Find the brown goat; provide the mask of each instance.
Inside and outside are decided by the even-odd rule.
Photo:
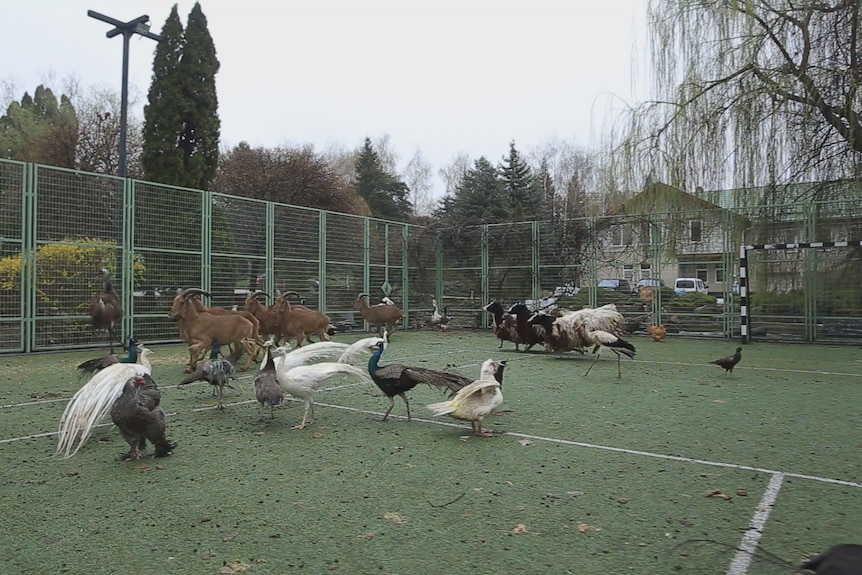
[[[288,296],[292,295],[299,296],[296,292],[290,291],[277,296],[274,307],[281,317],[282,332],[286,341],[292,337],[296,338],[296,344],[299,348],[305,341],[307,334],[316,334],[323,341],[332,341],[329,333],[331,321],[327,315],[319,311],[310,309],[301,305],[291,305],[288,300]]]
[[[235,313],[215,314],[205,311],[200,313],[194,302],[197,295],[211,295],[200,288],[189,288],[179,293],[174,299],[170,312],[171,317],[178,319],[180,333],[189,346],[189,371],[195,371],[201,353],[211,349],[213,339],[220,344],[233,344],[235,349],[241,345],[249,356],[242,370],[248,370],[254,353],[253,345],[256,339],[255,326],[249,319]]]
[[[402,317],[402,312],[396,305],[381,304],[370,306],[368,302],[370,295],[366,293],[360,293],[357,297],[354,303],[354,308],[360,311],[361,315],[365,320],[369,324],[377,328],[378,335],[381,333],[381,329],[385,326],[390,336],[395,330]]]
[[[275,345],[278,345],[283,335],[283,331],[281,327],[281,316],[276,309],[276,305],[266,306],[262,305],[258,298],[261,296],[269,297],[267,293],[258,290],[249,294],[244,301],[244,310],[252,314],[259,321],[259,333],[262,338],[269,336],[274,336]]]

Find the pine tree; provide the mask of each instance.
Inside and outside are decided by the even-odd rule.
[[[508,200],[502,183],[498,176],[498,170],[483,156],[476,160],[473,167],[465,174],[461,184],[457,190],[454,202],[457,216],[462,222],[471,223],[494,223],[507,221],[511,220],[511,205]]]
[[[409,200],[409,189],[405,183],[382,169],[380,159],[373,147],[370,138],[366,137],[363,147],[360,151],[356,160],[355,167],[356,180],[354,185],[357,194],[363,198],[368,205],[374,217],[399,221],[406,221],[412,213],[412,206]]]
[[[153,67],[153,75],[148,97],[148,103],[144,108],[144,118],[142,163],[146,180],[182,186],[185,182],[184,171],[183,151],[178,145],[179,128],[182,124],[186,104],[184,98],[179,66],[184,46],[183,29],[175,3],[161,32],[162,41],[157,44]]]
[[[530,167],[523,159],[517,150],[514,141],[510,143],[509,155],[503,159],[503,163],[499,167],[501,181],[514,215],[513,219],[520,220],[528,220],[537,219],[543,210],[545,198],[541,188],[536,184]]]

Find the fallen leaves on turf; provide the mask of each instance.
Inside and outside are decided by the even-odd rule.
[[[528,532],[526,526],[523,524],[518,524],[510,531],[513,533],[526,533]]]
[[[714,497],[721,498],[728,501],[732,500],[732,496],[729,495],[719,490],[711,490],[706,493],[704,497]]]
[[[220,573],[224,575],[230,575],[247,572],[250,566],[246,564],[241,561],[234,561],[223,564],[225,565],[220,569]]]
[[[392,522],[399,525],[407,524],[407,520],[399,515],[398,513],[391,512],[387,512],[383,514],[383,518]]]

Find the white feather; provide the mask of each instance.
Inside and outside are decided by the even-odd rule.
[[[365,360],[367,356],[371,354],[376,350],[379,343],[383,342],[385,350],[387,342],[384,338],[376,337],[369,337],[360,339],[349,346],[338,359],[338,363],[353,363],[360,359]]]
[[[333,360],[339,357],[348,350],[349,346],[345,343],[328,341],[322,341],[292,350],[284,346],[276,348],[271,351],[277,371],[286,372],[298,366],[325,360]]]
[[[135,364],[119,363],[111,365],[99,371],[83,386],[76,393],[68,403],[60,419],[58,434],[59,439],[56,454],[62,454],[63,458],[71,457],[84,445],[91,435],[92,431],[109,412],[114,402],[122,393],[123,388],[128,379],[146,374],[151,374],[151,365],[148,358],[152,351],[139,346],[139,363]]]
[[[348,364],[331,362],[312,364],[298,366],[284,372],[276,370],[279,384],[285,392],[304,401],[305,409],[302,422],[294,428],[302,429],[314,420],[313,413],[313,398],[314,392],[322,388],[328,379],[336,375],[348,375],[356,377],[365,383],[371,383],[372,381],[366,369],[362,369]],[[310,413],[311,420],[307,421]]]

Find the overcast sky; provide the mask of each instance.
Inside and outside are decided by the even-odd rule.
[[[402,169],[419,148],[435,172],[461,152],[499,162],[513,139],[523,153],[553,138],[591,147],[611,112],[644,97],[644,81],[633,81],[634,58],[646,49],[643,25],[647,0],[536,0],[530,3],[499,0],[321,0],[313,1],[201,0],[221,65],[217,80],[223,147],[246,141],[253,147],[313,143],[320,152],[334,142],[351,149],[360,146],[366,136],[376,139],[388,134]],[[160,32],[173,3],[138,0],[12,0],[4,4],[0,26],[4,54],[1,79],[29,92],[46,79],[55,90],[67,76],[76,76],[82,85],[121,89],[122,38],[106,39],[109,25],[87,16],[88,8],[125,22],[148,14],[153,32]],[[155,42],[135,35],[130,42],[130,90],[137,95],[139,117],[149,87]],[[184,26],[194,1],[181,0],[177,3]],[[442,183],[435,181],[436,192],[442,191]]]

